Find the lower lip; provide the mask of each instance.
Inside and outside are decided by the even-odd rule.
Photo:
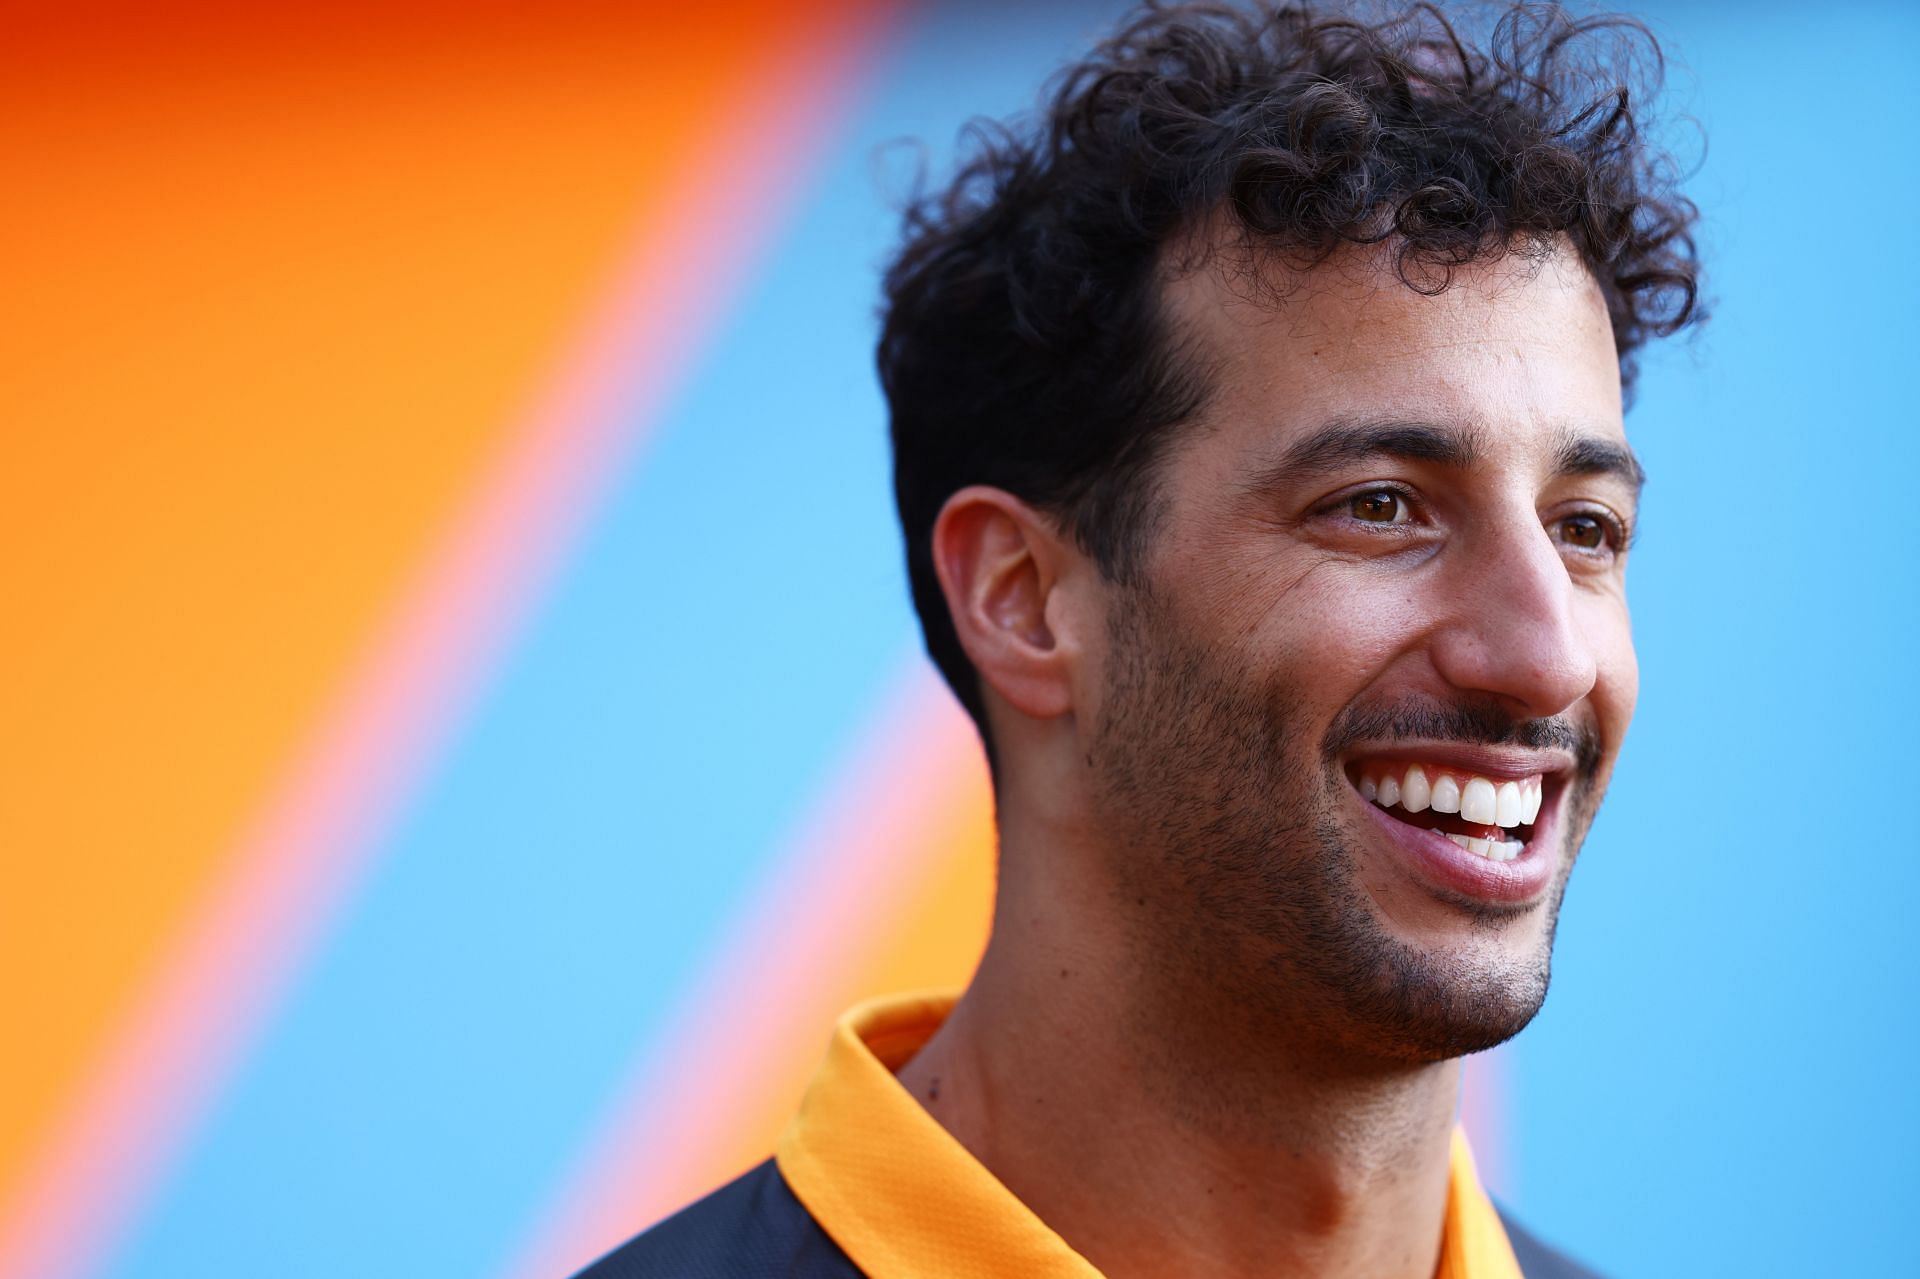
[[[1493,904],[1522,904],[1541,898],[1553,880],[1555,858],[1551,851],[1557,834],[1554,805],[1544,807],[1522,852],[1510,861],[1497,862],[1468,851],[1437,832],[1400,821],[1354,792],[1372,819],[1397,847],[1406,853],[1421,877],[1437,888],[1481,902]]]

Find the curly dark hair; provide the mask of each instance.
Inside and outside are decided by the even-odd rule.
[[[1057,518],[1112,581],[1135,582],[1154,513],[1153,465],[1169,432],[1204,405],[1205,373],[1168,331],[1159,304],[1160,261],[1176,235],[1225,214],[1245,245],[1305,270],[1350,245],[1391,244],[1401,281],[1421,293],[1445,290],[1456,267],[1511,252],[1542,256],[1570,241],[1604,293],[1629,393],[1641,344],[1698,318],[1694,205],[1676,193],[1672,161],[1644,141],[1636,109],[1658,89],[1664,63],[1654,38],[1631,18],[1570,16],[1556,6],[1507,7],[1478,48],[1432,3],[1375,24],[1295,6],[1153,3],[1054,81],[1038,121],[972,125],[972,152],[949,185],[908,205],[903,247],[887,273],[878,366],[890,407],[896,490],[912,591],[930,655],[992,748],[977,676],[961,647],[932,566],[932,528],[948,496],[971,483],[999,486]]]

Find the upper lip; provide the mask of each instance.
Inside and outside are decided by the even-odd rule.
[[[1571,772],[1576,761],[1565,751],[1479,745],[1454,742],[1422,742],[1400,741],[1346,752],[1346,764],[1364,767],[1367,762],[1388,760],[1400,763],[1417,763],[1445,768],[1453,772],[1506,780],[1518,780],[1537,775],[1554,776]]]

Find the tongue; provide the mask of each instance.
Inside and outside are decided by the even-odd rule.
[[[1388,815],[1407,824],[1427,829],[1485,839],[1504,840],[1526,837],[1526,827],[1511,830],[1493,825],[1465,821],[1456,813],[1444,813],[1429,809],[1419,813],[1409,813],[1397,807],[1385,810]]]

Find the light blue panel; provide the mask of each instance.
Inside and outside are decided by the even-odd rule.
[[[725,926],[917,640],[900,563],[880,398],[872,369],[878,267],[896,234],[876,173],[876,145],[907,134],[946,144],[970,113],[1017,108],[1091,24],[1065,6],[1008,33],[957,14],[921,16],[887,53],[876,86],[743,309],[628,475],[450,755],[382,850],[376,873],[112,1273],[130,1279],[237,1276],[489,1275],[520,1244],[641,1052],[656,1047],[664,1013],[709,960]]]
[[[1910,824],[1916,787],[1899,741],[1916,714],[1916,571],[1910,489],[1920,455],[1911,382],[1920,296],[1920,189],[1912,127],[1920,21],[1911,5],[1664,6],[1652,16],[1685,63],[1675,80],[1709,137],[1706,165],[1691,187],[1704,210],[1714,316],[1699,341],[1655,358],[1628,428],[1652,475],[1631,583],[1644,681],[1640,711],[1607,807],[1571,885],[1548,1010],[1517,1044],[1518,1201],[1524,1216],[1604,1270],[1621,1275],[1912,1275],[1920,1252],[1920,1115],[1913,1078],[1920,985],[1920,842]]]

